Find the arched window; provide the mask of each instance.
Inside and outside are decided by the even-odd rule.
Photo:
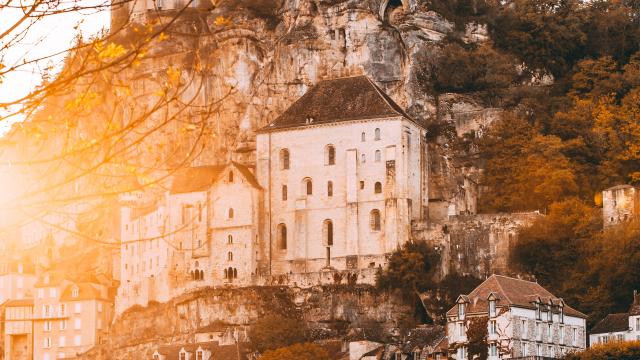
[[[327,186],[327,195],[328,197],[332,197],[333,195],[333,183],[332,181],[328,181]]]
[[[287,232],[286,225],[282,223],[277,226],[277,240],[278,248],[282,250],[286,250],[287,248]]]
[[[191,272],[190,270],[190,275],[192,280],[196,280],[196,276],[193,270]]]
[[[381,152],[380,150],[376,150],[375,153],[375,162],[380,162],[381,160]]]
[[[303,192],[307,194],[305,195],[312,195],[313,191],[313,188],[312,181],[310,178],[307,178],[303,179]]]
[[[228,219],[233,219],[234,215],[234,211],[233,208],[229,208],[228,213]]]
[[[224,269],[224,278],[227,279],[228,277],[228,269]]]
[[[380,134],[380,130],[381,129],[377,128],[375,130],[375,135],[374,140],[380,140],[381,138]]]
[[[237,269],[235,268],[233,268],[233,277],[236,278],[237,278]]]
[[[366,162],[366,156],[365,154],[361,154],[361,162],[364,163]]]
[[[290,154],[288,149],[282,149],[280,152],[280,161],[281,169],[284,170],[289,169],[290,167]]]
[[[288,196],[288,192],[287,185],[282,185],[282,200],[285,201],[287,200]]]
[[[361,141],[364,142],[366,141],[366,134],[367,133],[363,132],[361,134]]]
[[[370,222],[371,230],[375,231],[379,231],[381,228],[381,222],[380,211],[377,209],[375,209],[371,211],[370,216]]]
[[[324,245],[328,246],[332,246],[333,244],[333,224],[331,220],[327,219],[323,221],[323,233]]]
[[[229,183],[233,183],[234,179],[234,176],[233,171],[230,171],[228,175],[228,181]]]
[[[335,165],[335,147],[332,145],[327,145],[325,148],[325,164],[328,165]]]
[[[233,244],[233,237],[230,233],[228,236],[228,244]]]
[[[376,182],[374,185],[374,193],[378,194],[381,193],[382,193],[382,184],[380,182]]]
[[[200,280],[204,280],[204,271],[202,270],[200,270]]]
[[[232,252],[228,252],[227,256],[228,260],[229,261],[233,261],[233,254]]]

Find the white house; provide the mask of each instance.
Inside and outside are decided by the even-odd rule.
[[[628,312],[624,313],[609,314],[592,328],[590,335],[590,346],[598,344],[604,344],[615,341],[640,341],[640,295],[634,290],[634,300]]]
[[[451,352],[450,357],[458,360],[470,358],[468,349],[470,341],[485,341],[488,348],[488,359],[492,360],[536,356],[551,358],[560,358],[568,352],[584,349],[586,345],[586,315],[572,308],[538,284],[533,282],[497,275],[492,275],[469,294],[459,296],[456,305],[447,312],[447,331]],[[482,334],[485,330],[487,335],[486,340]]]
[[[325,269],[357,269],[384,265],[386,255],[409,240],[411,221],[425,218],[428,201],[425,129],[414,121],[375,84],[365,76],[358,76],[321,81],[293,104],[279,117],[257,134],[257,178],[265,193],[263,228],[265,254],[271,254],[267,268],[271,274],[316,272]]]

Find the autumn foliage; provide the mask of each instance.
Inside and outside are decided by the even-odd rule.
[[[312,343],[299,343],[287,347],[279,348],[275,350],[266,351],[263,355],[258,358],[261,360],[285,360],[283,359],[292,360],[331,360],[328,352],[321,347]]]
[[[640,358],[640,341],[636,341],[634,342],[612,342],[602,345],[597,345],[583,352],[568,354],[562,359],[567,360],[635,360]]]

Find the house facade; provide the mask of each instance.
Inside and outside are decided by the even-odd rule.
[[[34,358],[43,360],[73,358],[77,354],[83,353],[97,344],[105,333],[113,317],[113,299],[110,299],[108,286],[94,281],[75,281],[68,279],[61,271],[48,271],[40,274],[35,285],[35,294],[33,302],[33,352]]]
[[[600,321],[591,329],[590,338],[590,346],[617,341],[640,341],[640,296],[635,290],[633,294],[634,300],[627,313],[620,313],[610,314]]]
[[[2,335],[4,338],[4,359],[13,360],[29,360],[33,359],[33,324],[32,320],[33,314],[33,299],[28,298],[17,300],[8,300],[1,304],[0,308],[3,312],[3,331]]]
[[[561,299],[556,297],[537,283],[498,275],[492,275],[468,295],[461,295],[458,299],[456,305],[447,312],[447,331],[450,348],[450,357],[457,360],[471,359],[469,352],[470,344],[481,340],[481,346],[487,346],[488,359],[493,360],[534,356],[550,358],[560,358],[568,352],[583,350],[586,346],[586,316],[568,305]]]
[[[6,259],[0,263],[0,304],[1,304],[9,300],[19,300],[33,297],[33,288],[36,278],[34,265],[29,261],[18,259]]]
[[[262,229],[264,252],[270,255],[266,267],[271,274],[316,272],[325,269],[356,269],[385,265],[387,255],[410,239],[411,221],[425,218],[428,204],[425,130],[412,119],[368,78],[360,76],[321,81],[297,101],[279,117],[258,133],[256,146],[257,178],[264,191],[264,217]]]

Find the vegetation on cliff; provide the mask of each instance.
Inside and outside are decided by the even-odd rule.
[[[329,360],[330,358],[328,352],[318,345],[311,343],[301,343],[265,352],[259,359],[262,360],[280,360],[284,359],[291,360]]]
[[[512,251],[511,260],[514,270],[535,275],[541,284],[589,316],[588,321],[592,324],[611,312],[626,312],[633,299],[632,290],[640,288],[640,277],[637,272],[640,262],[640,227],[636,224],[611,228],[601,231],[601,213],[596,209],[575,198],[551,205],[547,216],[539,218],[529,227],[521,231],[519,241]]]
[[[634,360],[640,358],[640,341],[636,341],[634,342],[613,342],[603,345],[597,345],[583,352],[577,353],[572,353],[567,355],[562,359],[567,360]]]

